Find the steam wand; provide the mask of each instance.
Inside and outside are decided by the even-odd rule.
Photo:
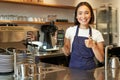
[[[113,45],[107,45],[105,48],[105,80],[108,80],[108,49],[112,49],[113,47]]]
[[[108,49],[112,49],[113,47],[113,45],[107,45],[105,48],[105,70],[107,70],[108,66]]]

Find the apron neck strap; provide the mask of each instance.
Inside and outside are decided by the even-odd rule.
[[[79,25],[77,26],[76,35],[75,36],[79,35],[78,34],[79,29]]]
[[[89,27],[89,37],[93,38],[92,37],[92,30],[90,26]]]
[[[90,26],[89,27],[89,37],[92,37],[92,30]],[[79,35],[78,34],[79,29],[79,25],[77,26],[76,35],[75,36]]]

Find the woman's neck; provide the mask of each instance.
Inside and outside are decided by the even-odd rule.
[[[79,28],[84,29],[88,29],[89,27],[89,25],[79,25]]]

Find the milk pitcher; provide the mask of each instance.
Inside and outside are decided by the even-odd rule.
[[[113,57],[111,57],[110,60],[110,66],[109,67],[113,69],[116,69],[120,67],[120,65],[119,58],[115,56]]]

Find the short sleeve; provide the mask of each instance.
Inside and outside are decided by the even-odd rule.
[[[94,34],[93,35],[93,39],[97,42],[104,42],[104,39],[100,31],[96,30]]]
[[[65,33],[65,38],[69,38],[68,39],[70,38],[69,32],[69,28],[68,28]]]
[[[99,31],[97,38],[97,42],[104,42],[104,39],[101,33]]]

